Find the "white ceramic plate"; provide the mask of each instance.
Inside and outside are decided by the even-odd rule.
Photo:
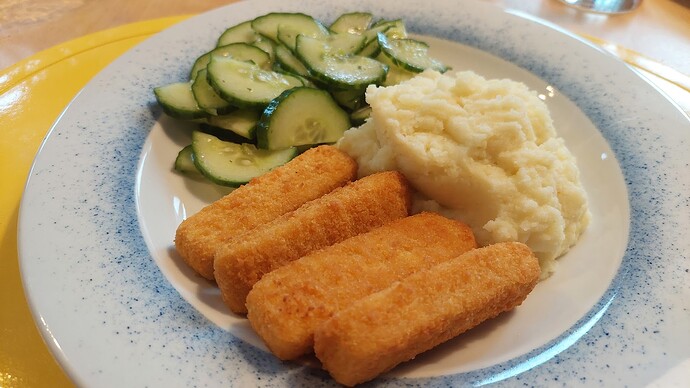
[[[56,123],[37,156],[20,209],[19,246],[24,283],[35,317],[56,357],[76,383],[86,386],[180,386],[331,385],[328,375],[308,362],[281,363],[268,353],[243,318],[232,315],[221,303],[217,289],[188,271],[175,252],[171,240],[180,221],[224,193],[213,186],[183,178],[170,170],[176,153],[190,140],[187,127],[160,114],[151,88],[185,78],[194,58],[208,50],[226,27],[271,11],[303,11],[328,23],[344,11],[365,10],[386,18],[404,18],[409,30],[431,43],[432,52],[457,70],[472,70],[487,77],[516,79],[529,85],[547,102],[559,132],[578,159],[594,220],[576,247],[561,259],[556,274],[539,285],[522,306],[393,370],[376,381],[393,385],[479,385],[490,383],[513,385],[644,385],[685,376],[683,366],[690,360],[688,263],[690,219],[690,184],[687,172],[690,162],[690,122],[673,104],[623,63],[582,41],[540,21],[481,3],[445,0],[421,8],[416,0],[330,2],[325,1],[244,1],[190,19],[144,42],[111,64],[87,85]]]

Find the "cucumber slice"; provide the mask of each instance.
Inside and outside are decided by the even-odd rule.
[[[189,75],[189,79],[193,81],[196,79],[200,70],[205,69],[210,61],[211,56],[211,52],[206,52],[197,58],[194,63],[192,67]]]
[[[213,126],[205,122],[199,124],[198,130],[205,133],[212,135],[223,141],[240,144],[247,143],[255,144],[256,142],[239,135],[229,129]]]
[[[347,109],[351,110],[355,110],[365,104],[365,93],[366,89],[354,89],[350,90],[334,90],[330,92],[336,102],[340,105]]]
[[[241,136],[247,140],[253,140],[255,137],[255,132],[256,126],[260,117],[260,113],[254,110],[240,109],[225,115],[208,117],[206,120],[209,125],[231,131]]]
[[[373,24],[373,29],[380,28],[384,28],[384,31],[378,31],[380,32],[384,32],[387,37],[391,39],[404,39],[408,37],[407,31],[403,21],[400,18],[395,20],[380,20]]]
[[[296,40],[298,35],[303,35],[318,39],[325,39],[329,35],[328,31],[320,25],[314,25],[314,27],[305,29],[294,25],[284,25],[282,24],[278,26],[277,40],[281,43],[294,52],[296,45]]]
[[[337,105],[331,96],[327,91],[305,87],[298,87],[286,91],[272,101],[264,111],[257,127],[257,143],[260,148],[274,150],[297,146],[327,143],[332,143],[340,139],[345,131],[350,128],[350,122],[347,113]]]
[[[365,44],[365,45],[362,49],[358,54],[358,55],[372,58],[376,58],[379,54],[381,50],[377,40],[372,40]]]
[[[270,13],[256,18],[250,23],[253,29],[260,34],[279,44],[278,33],[279,26],[287,27],[291,27],[296,30],[306,34],[310,34],[320,30],[324,35],[328,35],[328,30],[311,16],[301,13]]]
[[[388,69],[385,65],[371,58],[355,55],[342,55],[332,52],[332,48],[324,41],[299,35],[297,41],[296,55],[306,66],[312,75],[331,87],[339,89],[361,89],[370,84],[379,84],[384,80]]]
[[[366,39],[364,48],[359,53],[359,55],[375,58],[379,55],[381,48],[378,42],[378,34],[383,33],[390,37],[399,38],[406,37],[407,35],[404,24],[401,20],[396,20],[390,21],[384,20],[380,20],[375,23],[368,29],[361,33]]]
[[[207,70],[206,68],[212,57],[216,56],[235,59],[245,61],[250,61],[262,68],[270,67],[271,62],[270,57],[266,52],[254,46],[244,43],[234,43],[228,45],[219,47],[202,56],[195,62],[192,74],[196,73],[196,77],[192,85],[192,92],[200,108],[212,115],[221,115],[226,114],[236,109],[234,106],[220,96],[208,82]]]
[[[250,43],[255,41],[260,35],[252,28],[251,24],[251,20],[240,23],[240,24],[231,27],[225,30],[218,38],[216,46],[223,46],[234,43]]]
[[[270,68],[271,64],[271,59],[270,54],[261,48],[257,46],[255,41],[250,44],[244,43],[235,43],[219,47],[211,51],[211,56],[216,56],[229,57],[237,60],[246,61],[250,61],[262,68]]]
[[[209,116],[209,114],[198,106],[191,89],[192,84],[189,82],[178,82],[154,88],[155,97],[165,113],[174,118],[186,120],[190,120],[202,118]]]
[[[366,38],[365,45],[368,45],[373,42],[377,42],[378,37],[378,33],[385,33],[389,29],[393,27],[392,23],[387,22],[383,23],[377,21],[370,29],[366,30],[361,34]]]
[[[269,55],[270,61],[272,64],[275,60],[275,53],[276,43],[275,43],[269,39],[259,36],[256,41],[252,42],[252,45],[260,49]]]
[[[200,56],[195,62],[190,73],[190,79],[195,80],[199,71],[206,68],[212,56],[216,55],[224,57],[230,57],[238,60],[255,62],[254,63],[263,68],[270,68],[271,64],[271,56],[263,50],[255,46],[244,43],[233,43],[224,46],[218,47]]]
[[[223,57],[213,56],[207,68],[209,83],[218,94],[233,105],[243,108],[263,108],[274,98],[284,91],[290,88],[303,85],[300,79],[290,75],[262,69],[253,63],[240,61]]]
[[[313,79],[311,77],[307,78],[307,77],[296,74],[291,73],[288,71],[286,72],[291,74],[290,75],[298,79],[302,82],[302,86],[313,88],[317,88],[317,86]]]
[[[219,96],[207,81],[207,70],[204,68],[199,71],[191,87],[193,95],[199,107],[212,115],[226,114],[236,109],[236,108]]]
[[[368,29],[373,19],[373,15],[371,13],[363,12],[351,12],[340,15],[329,27],[332,32],[337,33],[361,34]]]
[[[204,176],[214,183],[225,186],[236,187],[247,183],[252,179],[288,162],[295,157],[298,153],[296,148],[290,148],[277,151],[262,150],[251,144],[240,144],[223,141],[212,135],[199,131],[193,131],[192,136],[193,159],[196,167]]]
[[[276,60],[285,71],[305,77],[309,77],[310,75],[308,70],[300,60],[294,56],[292,52],[288,48],[283,45],[277,45],[275,53],[276,53]]]
[[[338,34],[332,34],[325,38],[326,43],[329,45],[331,53],[339,55],[345,55],[356,54],[362,50],[365,47],[366,37],[360,35],[345,33]]]
[[[174,169],[179,172],[184,174],[191,175],[200,175],[199,171],[196,167],[194,163],[194,158],[192,146],[191,144],[182,149],[178,154],[175,161],[174,165]]]
[[[427,43],[411,39],[392,39],[383,33],[378,33],[378,41],[383,53],[395,64],[406,70],[417,73],[421,72],[427,69],[433,69],[440,72],[445,72],[448,68],[437,60],[429,57],[428,52],[429,47]]]
[[[382,63],[386,64],[389,69],[385,81],[383,82],[383,86],[389,86],[396,85],[400,83],[408,80],[414,77],[417,73],[412,72],[404,69],[400,67],[393,63],[391,59],[384,54],[380,52],[376,58],[376,59]]]

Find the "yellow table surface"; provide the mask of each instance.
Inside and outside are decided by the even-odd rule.
[[[2,238],[0,248],[0,387],[68,387],[73,385],[49,352],[34,323],[22,288],[17,251],[17,227],[19,203],[32,161],[50,127],[77,92],[100,70],[117,57],[139,42],[188,16],[177,16],[131,24],[85,36],[38,53],[0,72],[0,174],[0,234]],[[608,49],[645,74],[679,103],[686,112],[690,112],[690,79],[685,75],[629,50],[597,39],[590,39]]]
[[[185,15],[131,24],[86,36],[48,49],[26,59],[0,73],[0,169],[0,234],[2,238],[0,248],[0,387],[68,387],[72,384],[49,352],[40,335],[32,318],[22,287],[18,262],[17,243],[17,227],[19,203],[33,159],[43,139],[60,113],[83,86],[104,67],[127,50],[148,37],[177,22],[183,20]]]

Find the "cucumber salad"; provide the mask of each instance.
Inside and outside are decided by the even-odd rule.
[[[164,113],[174,118],[199,123],[192,133],[192,143],[181,150],[175,161],[175,170],[185,174],[201,175],[215,184],[237,187],[262,174],[287,162],[309,147],[336,142],[351,126],[360,124],[368,117],[370,110],[365,101],[365,89],[371,84],[388,86],[404,81],[429,68],[442,72],[448,69],[440,62],[428,56],[428,44],[409,38],[402,20],[374,20],[373,14],[364,12],[353,12],[340,15],[329,27],[310,16],[302,13],[270,13],[228,28],[218,38],[216,47],[197,58],[190,71],[188,81],[171,83],[154,89],[155,96]]]

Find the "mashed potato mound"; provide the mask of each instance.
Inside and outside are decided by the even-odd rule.
[[[465,222],[472,227],[480,245],[504,241],[518,241],[527,244],[539,258],[543,277],[548,276],[553,270],[555,259],[565,253],[577,241],[589,222],[586,194],[581,185],[575,159],[557,135],[545,104],[523,84],[509,80],[487,80],[472,72],[460,72],[450,75],[427,71],[410,80],[392,87],[368,87],[366,97],[372,108],[371,118],[360,127],[349,130],[337,145],[358,161],[360,177],[384,170],[400,170],[420,193],[414,204],[415,211],[432,210]]]

